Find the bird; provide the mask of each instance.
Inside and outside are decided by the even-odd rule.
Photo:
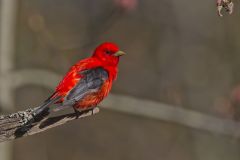
[[[54,110],[60,110],[64,108],[72,107],[77,114],[82,111],[91,109],[97,106],[109,93],[112,87],[112,83],[116,80],[118,72],[118,67],[119,61],[121,56],[127,54],[119,49],[118,45],[112,42],[105,42],[97,46],[92,55],[88,58],[81,60],[72,66],[60,82],[51,96],[45,100],[43,104],[35,110],[32,114],[32,121],[39,118],[49,114],[50,107],[54,105]]]

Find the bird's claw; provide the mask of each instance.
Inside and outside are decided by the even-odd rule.
[[[87,112],[91,111],[92,116],[94,114],[94,110],[93,112],[94,108],[96,108],[96,106],[93,106],[95,107],[91,107],[86,109],[81,110],[77,109],[74,107],[73,108],[76,115],[76,118],[80,118],[79,117],[83,112]]]

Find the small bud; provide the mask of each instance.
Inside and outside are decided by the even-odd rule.
[[[234,3],[233,4],[232,0],[217,0],[217,11],[219,16],[222,17],[223,15],[221,12],[224,7],[226,13],[227,11],[228,13],[231,14],[233,13]]]

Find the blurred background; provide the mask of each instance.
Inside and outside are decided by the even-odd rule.
[[[110,96],[101,104],[102,108],[99,114],[55,128],[40,134],[23,138],[7,143],[0,143],[0,160],[96,160],[147,160],[240,160],[240,128],[239,124],[240,116],[240,76],[239,72],[240,64],[240,21],[239,2],[235,2],[235,11],[232,16],[227,15],[222,18],[217,17],[215,0],[192,1],[188,0],[66,0],[0,0],[0,104],[1,114],[22,110],[40,105],[50,94],[71,65],[81,59],[89,56],[97,45],[105,41],[112,41],[117,43],[123,51],[128,52],[127,56],[122,57],[119,67],[119,74],[118,79],[114,85]]]

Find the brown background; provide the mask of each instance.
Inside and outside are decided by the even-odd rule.
[[[240,37],[239,4],[237,0],[234,15],[221,18],[217,17],[215,4],[214,0],[191,1],[187,0],[140,0],[133,10],[123,10],[111,0],[19,0],[17,23],[16,49],[15,58],[15,69],[45,69],[64,75],[68,68],[77,61],[90,55],[95,46],[104,41],[113,41],[119,44],[120,48],[129,54],[121,59],[119,77],[113,88],[112,93],[135,97],[141,99],[148,99],[164,103],[171,104],[223,118],[238,120],[239,114],[239,102],[235,94],[239,88],[240,76],[239,72],[240,64]],[[172,123],[102,109],[100,114],[53,129],[45,133],[14,141],[13,160],[94,160],[176,160],[239,160],[239,138],[221,135],[193,129]],[[51,89],[29,85],[19,88],[15,93],[15,103],[19,110],[38,105],[52,93]],[[49,77],[41,77],[46,80]]]

